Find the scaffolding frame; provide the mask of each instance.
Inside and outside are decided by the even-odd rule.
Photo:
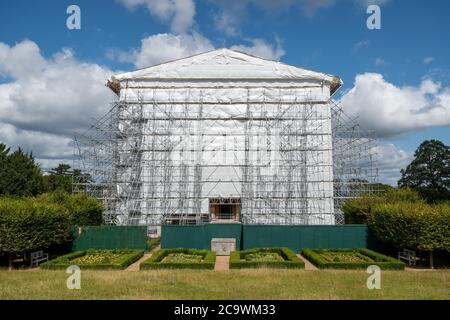
[[[146,99],[139,89],[135,90],[133,99],[126,98],[114,102],[106,115],[94,122],[88,131],[75,135],[74,168],[90,175],[90,181],[73,179],[73,193],[88,193],[104,203],[106,223],[131,225],[142,224],[152,227],[164,224],[201,224],[210,222],[209,199],[239,199],[241,222],[250,224],[344,224],[341,208],[344,201],[373,191],[373,184],[377,179],[375,138],[358,125],[357,120],[349,118],[334,101],[316,101],[308,92],[289,101],[265,101],[265,93],[260,101],[249,99],[251,88],[247,88],[247,95],[225,103],[204,102],[201,89],[197,101],[191,100],[189,88],[183,102],[173,101],[160,102]]]

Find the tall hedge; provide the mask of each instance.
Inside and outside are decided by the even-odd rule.
[[[450,252],[450,204],[429,205],[424,203],[414,203],[400,202],[391,204],[379,204],[371,208],[371,213],[368,219],[368,224],[374,235],[381,242],[386,243],[400,249],[405,248],[429,252],[431,267],[433,267],[433,258],[432,253],[437,250],[444,250]]]
[[[69,217],[69,221],[71,225],[101,225],[103,222],[103,208],[101,204],[98,200],[83,194],[71,195],[62,191],[59,191],[51,193],[45,194],[36,199],[44,203],[61,205],[68,211]]]
[[[360,198],[350,199],[345,202],[342,209],[344,213],[346,224],[363,224],[367,223],[368,216],[372,213],[372,208],[382,204],[393,204],[401,202],[424,204],[424,200],[420,197],[418,193],[410,189],[390,189],[378,194],[366,195]]]
[[[55,244],[61,244],[69,240],[69,216],[66,209],[60,205],[54,204],[46,204],[34,199],[20,199],[0,198],[0,252],[8,254],[9,258],[9,264],[11,269],[11,258],[16,255],[21,255],[27,252],[43,249]]]

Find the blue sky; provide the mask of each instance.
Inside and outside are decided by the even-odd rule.
[[[360,119],[362,124],[380,135],[380,180],[394,184],[399,177],[398,171],[410,161],[414,150],[423,140],[434,138],[450,144],[450,18],[450,2],[442,0],[423,1],[387,0],[320,0],[313,2],[304,0],[258,1],[253,0],[235,1],[152,0],[78,1],[49,0],[29,1],[2,1],[0,8],[0,141],[34,151],[45,168],[60,161],[71,160],[71,132],[83,129],[94,118],[106,111],[110,95],[104,87],[104,81],[110,73],[144,66],[218,47],[233,47],[290,64],[340,76],[344,82],[342,89],[335,97],[349,114]],[[378,4],[381,8],[381,30],[369,30],[366,26],[367,4]],[[81,8],[81,30],[67,30],[66,25],[66,8],[74,3]],[[59,96],[42,93],[51,85],[67,95]],[[31,101],[38,96],[43,102],[35,106]],[[78,94],[82,97],[73,101]]]

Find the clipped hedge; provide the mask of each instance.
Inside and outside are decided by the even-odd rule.
[[[77,194],[73,195],[60,191],[56,191],[56,192],[44,194],[35,199],[42,203],[60,205],[66,209],[69,215],[69,221],[71,225],[78,225],[82,226],[87,225],[101,225],[103,222],[103,207],[99,201],[85,194]]]
[[[304,268],[304,263],[293,251],[288,248],[258,248],[240,251],[235,251],[231,252],[230,257],[230,269],[253,268],[259,268],[263,267],[272,268]],[[283,259],[283,261],[249,261],[245,260],[247,255],[252,254],[257,254],[259,253],[275,253],[280,255]]]
[[[450,205],[446,204],[431,205],[423,204],[399,203],[395,204],[389,204],[379,205],[373,208],[371,216],[367,222],[377,240],[383,243],[390,244],[399,249],[404,248],[432,252],[438,250],[450,252]]]
[[[301,251],[303,256],[320,269],[365,269],[371,265],[376,265],[383,270],[404,270],[405,264],[391,257],[386,256],[365,248],[347,249],[306,249],[306,248]],[[342,252],[359,254],[368,258],[373,261],[357,262],[340,262],[328,260],[321,254],[327,252]]]
[[[67,212],[62,206],[54,204],[44,204],[34,199],[20,199],[0,198],[0,253],[5,253],[9,255],[11,267],[11,258],[15,255],[21,255],[28,252],[47,248],[53,245],[58,245],[69,241],[69,218]]]
[[[384,192],[374,195],[366,195],[359,198],[350,199],[345,202],[342,208],[346,224],[366,224],[370,215],[371,215],[373,208],[379,205],[386,204],[392,204],[400,202],[405,202],[417,204],[423,204],[424,200],[420,198],[418,193],[410,189],[389,189]]]
[[[39,268],[51,270],[56,269],[65,269],[72,265],[77,265],[82,269],[105,270],[109,270],[113,269],[117,270],[121,270],[126,268],[130,265],[138,260],[143,256],[144,252],[143,250],[88,250],[84,251],[76,251],[41,264]],[[122,254],[119,260],[114,262],[106,263],[90,264],[86,264],[74,263],[74,259],[87,255],[93,255],[100,254],[108,252],[118,254]]]
[[[153,253],[151,257],[140,264],[140,270],[159,269],[214,269],[216,257],[216,253],[208,250],[200,250],[185,248],[176,248],[174,249],[161,249]],[[198,255],[202,257],[202,262],[194,262],[174,263],[170,262],[170,263],[163,262],[164,258],[171,254],[179,253],[193,255]]]

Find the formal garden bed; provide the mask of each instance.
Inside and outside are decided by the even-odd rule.
[[[391,269],[392,270],[404,270],[405,264],[389,256],[383,255],[368,249],[360,249],[303,249],[302,255],[310,261],[320,269],[365,269],[371,265],[376,265],[385,270]]]
[[[144,250],[87,250],[85,251],[77,251],[57,258],[42,264],[40,267],[43,269],[64,269],[72,265],[76,265],[83,269],[94,269],[98,270],[105,269],[124,269],[141,258],[144,254]]]
[[[291,250],[287,248],[258,248],[246,250],[230,252],[230,268],[234,269],[267,267],[272,268],[304,268],[304,262]]]
[[[201,250],[182,248],[175,249],[161,249],[155,252],[151,257],[140,264],[140,270],[157,269],[214,269],[216,255],[214,252],[207,250]]]

